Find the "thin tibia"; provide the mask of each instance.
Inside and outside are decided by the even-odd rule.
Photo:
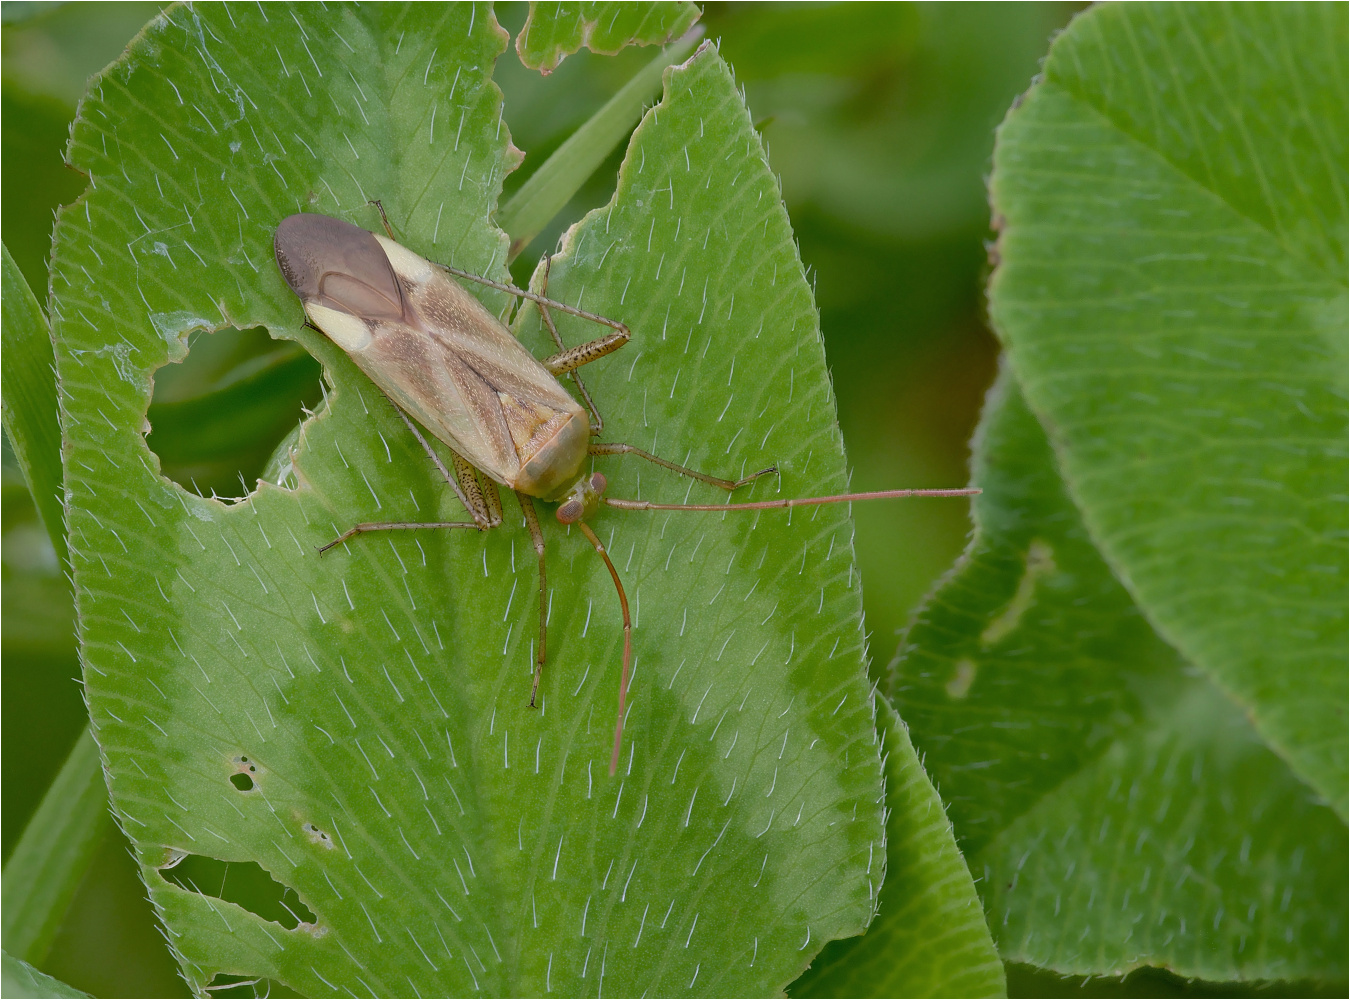
[[[591,417],[593,433],[598,434],[603,430],[604,422],[578,371],[574,369],[566,369],[585,405]],[[547,305],[541,302],[536,304],[543,322],[560,353],[543,363],[551,371],[549,362],[568,353],[568,349],[557,329]],[[544,257],[544,275],[540,293],[546,295],[549,276],[551,271],[551,254]],[[623,343],[628,339],[624,336]],[[610,336],[615,337],[620,336],[616,334]],[[560,372],[553,372],[556,376]]]
[[[596,456],[634,455],[674,472],[718,487],[730,491],[750,483],[763,476],[776,472],[776,466],[769,467],[738,480],[727,480],[696,471],[661,458],[629,444],[614,442],[592,442],[588,447],[588,453]]]
[[[413,530],[426,529],[467,529],[480,530],[480,526],[474,522],[455,522],[410,522],[360,523],[351,528],[332,541],[320,547],[319,551],[321,554],[360,534],[379,531]]]
[[[621,750],[628,687],[632,657],[632,626],[627,598],[619,576],[601,541],[584,521],[576,521],[576,525],[602,558],[611,576],[620,600],[624,635],[624,646],[617,715],[609,773],[612,777],[616,772]]]
[[[759,510],[819,505],[832,503],[915,497],[961,497],[977,495],[983,491],[977,488],[956,489],[910,489],[841,494],[826,496],[737,503],[713,504],[669,504],[605,497],[601,498],[605,504],[620,509],[631,510],[714,511]]]
[[[506,293],[537,303],[541,303],[553,309],[607,326],[628,336],[628,328],[622,323],[594,313],[576,308],[563,303],[509,284],[498,282],[452,266],[441,264],[442,269],[457,277],[476,282]]]

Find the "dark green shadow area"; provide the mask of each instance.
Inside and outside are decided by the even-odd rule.
[[[185,997],[190,995],[165,945],[123,833],[113,828],[99,849],[43,964],[41,970],[96,997]]]
[[[154,396],[147,417],[151,426],[146,442],[160,460],[162,474],[200,496],[239,497],[251,491],[281,442],[322,399],[321,364],[296,343],[274,340],[262,329],[230,329],[192,334],[188,355],[181,363],[167,365],[156,372]]]

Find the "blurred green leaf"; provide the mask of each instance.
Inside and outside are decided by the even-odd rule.
[[[191,995],[166,944],[165,931],[148,898],[126,835],[112,823],[107,836],[99,844],[85,879],[81,883],[42,966],[50,975],[98,997],[186,997]]]
[[[906,3],[880,4],[854,2],[830,4],[770,3],[754,5],[718,5],[709,11],[705,23],[723,37],[724,54],[735,61],[738,77],[753,82],[787,76],[820,76],[841,80],[851,78],[860,67],[864,77],[883,77],[905,63],[919,43],[923,14],[918,5]],[[827,99],[839,92],[837,84],[820,96]],[[808,106],[798,112],[815,110]]]
[[[709,29],[723,38],[726,56],[746,83],[749,103],[762,118],[774,165],[782,164],[784,195],[792,206],[823,213],[858,239],[934,240],[954,230],[970,232],[971,250],[987,229],[988,209],[985,186],[995,127],[1036,70],[1050,34],[1062,24],[1069,8],[1055,4],[945,4],[923,5],[862,3],[825,6],[794,4],[768,15],[762,4],[735,6],[710,18]]]
[[[1049,39],[1075,9],[1067,4],[762,4],[710,5],[703,22],[742,82],[782,188],[817,299],[855,489],[957,485],[966,482],[969,438],[995,369],[997,343],[986,328],[983,296],[989,216],[986,186],[994,128],[1037,71]],[[902,504],[855,505],[856,540],[871,644],[883,668],[912,612],[963,549],[970,525],[966,502],[915,499]]]
[[[793,997],[978,997],[1006,995],[1003,966],[994,948],[967,865],[957,848],[942,803],[918,760],[904,724],[889,705],[883,701],[878,703],[887,764],[887,865],[877,916],[865,936],[830,943],[789,992]]]
[[[179,8],[149,31],[96,87],[75,130],[71,155],[97,182],[84,210],[61,215],[54,272],[68,425],[76,568],[91,708],[113,781],[114,801],[194,988],[222,973],[266,977],[309,991],[402,992],[590,990],[766,992],[783,988],[826,940],[861,932],[876,900],[867,877],[881,844],[881,780],[846,511],[830,508],[808,516],[607,515],[597,525],[628,584],[636,619],[636,670],[624,768],[614,782],[604,776],[619,661],[619,630],[608,575],[579,537],[551,537],[552,597],[544,711],[528,713],[534,568],[523,532],[363,539],[321,561],[314,549],[356,518],[463,516],[396,418],[335,346],[300,326],[300,309],[269,261],[275,220],[306,207],[377,223],[365,200],[379,195],[406,243],[433,258],[502,276],[507,238],[486,223],[512,156],[496,89],[481,75],[505,42],[488,16],[466,7],[383,6],[351,10]],[[617,437],[716,470],[780,465],[783,491],[814,493],[843,487],[843,463],[812,303],[764,155],[725,65],[708,49],[672,77],[667,96],[636,131],[613,204],[573,231],[554,267],[550,293],[625,318],[636,343],[586,376]],[[324,362],[334,388],[293,452],[291,490],[269,486],[231,508],[189,495],[154,475],[140,430],[154,370],[183,354],[188,330],[230,324],[295,338]],[[174,852],[259,864],[320,918],[292,930],[168,883],[158,873]],[[626,463],[605,463],[617,494],[682,497],[689,487]],[[246,58],[261,35],[272,39],[285,71]],[[92,299],[84,271],[101,275]],[[563,324],[569,339],[594,332]],[[248,769],[253,788],[230,781]]]
[[[64,0],[15,0],[5,4],[0,11],[0,22],[6,25],[17,24],[30,19],[49,10],[62,6]]]
[[[701,14],[696,4],[674,0],[655,0],[651,2],[586,2],[531,3],[529,16],[516,41],[516,49],[523,65],[550,73],[568,56],[584,46],[594,53],[612,55],[629,45],[668,44],[688,31]]]
[[[85,178],[63,162],[70,124],[89,77],[119,55],[126,43],[162,4],[118,1],[97,4],[47,3],[5,3],[0,36],[0,188],[3,194],[3,239],[30,285],[45,304],[47,289],[47,268],[55,209],[71,202],[85,189]]]
[[[67,561],[63,508],[61,458],[53,348],[47,319],[5,246],[1,248],[3,273],[3,352],[6,359],[3,402],[4,426],[54,548],[63,564]]]
[[[666,49],[644,67],[617,93],[566,140],[497,213],[496,223],[511,237],[511,258],[520,253],[566,205],[639,120],[647,103],[659,89],[663,72],[666,67],[681,60],[694,50],[695,38],[685,38]]]
[[[1347,993],[1345,982],[1273,981],[1216,982],[1185,978],[1164,970],[1146,967],[1118,977],[1060,976],[1052,972],[1010,962],[1007,968],[1009,996],[1033,998],[1101,998],[1105,1000],[1150,998],[1188,1000],[1255,1000],[1259,998],[1326,998],[1336,1000]]]
[[[99,759],[98,747],[88,730],[79,739],[3,869],[3,941],[5,952],[28,962],[42,962],[99,845],[111,829],[107,792]]]
[[[133,35],[166,4],[155,2],[108,2],[96,4],[60,3],[40,5],[45,9],[28,9],[29,16],[16,21],[5,20],[0,68],[3,79],[29,94],[49,97],[67,106],[72,114],[77,103],[83,95],[89,78],[117,58]],[[12,6],[22,8],[29,5],[5,3],[6,14]]]
[[[2,543],[0,547],[0,611],[2,615],[3,667],[3,771],[3,845],[8,857],[87,720],[76,681],[79,675],[72,594],[65,570],[28,488],[28,478],[6,432],[3,439]],[[60,534],[64,529],[60,496],[60,460],[57,444],[54,378],[45,318],[31,301],[31,319],[40,320],[40,330],[29,328],[35,339],[24,345],[20,332],[27,325],[20,316],[4,319],[4,339],[21,341],[5,353],[7,402],[13,400],[16,431],[21,413],[37,425],[39,439],[43,424],[50,422],[52,466],[55,474],[48,517]],[[46,395],[52,409],[43,416],[30,402]],[[45,349],[47,359],[36,371],[24,365]],[[14,298],[6,297],[7,312]],[[5,410],[7,427],[12,412]]]
[[[959,571],[942,586],[910,631],[892,679],[898,706],[947,804],[962,848],[975,874],[1003,958],[1076,975],[1118,975],[1145,964],[1211,980],[1292,979],[1341,980],[1346,976],[1347,829],[1264,744],[1237,706],[1155,634],[1094,548],[1058,476],[1048,442],[1009,378],[993,394],[979,435],[975,469],[977,534]]]
[[[1250,713],[1261,736],[1345,819],[1347,806],[1346,519],[1347,10],[1342,4],[1269,6],[1125,6],[1097,8],[1077,19],[1052,47],[1044,77],[1001,128],[991,187],[995,212],[1003,219],[990,310],[1030,404],[1050,432],[1069,486],[1094,540],[1160,633]]]
[[[96,4],[4,4],[0,31],[2,92],[0,176],[4,210],[0,220],[4,241],[39,300],[45,304],[55,208],[72,202],[85,188],[85,177],[63,162],[70,124],[89,75],[107,65],[161,5],[112,2]],[[3,756],[3,839],[7,858],[88,721],[80,687],[71,592],[6,443],[4,460],[3,625]],[[62,980],[99,995],[165,996],[182,994],[184,987],[170,968],[164,975],[168,955],[119,830],[105,824],[110,831],[68,910],[44,967]],[[30,17],[15,18],[25,6]]]
[[[3,976],[0,980],[0,993],[7,997],[48,998],[81,998],[90,996],[41,972],[28,963],[5,952],[1,955]]]

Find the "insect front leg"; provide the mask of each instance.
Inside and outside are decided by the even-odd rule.
[[[529,703],[529,707],[536,707],[536,698],[546,657],[547,593],[545,555],[545,541],[532,499],[527,495],[517,491],[516,496],[520,504],[538,558],[539,598],[539,641],[536,658],[536,668]]]
[[[578,371],[572,368],[568,372],[591,416],[593,434],[600,434],[603,430],[604,422]],[[547,306],[538,302],[538,308],[543,322],[560,352],[542,363],[555,375],[562,373],[551,368],[549,364],[568,354],[568,350],[558,331]],[[546,295],[548,282],[551,270],[551,254],[544,257],[544,274],[541,293]],[[626,336],[613,350],[627,342]],[[610,336],[620,336],[616,333]]]
[[[718,478],[677,464],[661,458],[632,445],[618,442],[591,442],[588,448],[588,454],[599,456],[634,455],[676,473],[731,491],[748,484],[763,476],[777,472],[776,465],[758,471],[746,477],[736,480]]]

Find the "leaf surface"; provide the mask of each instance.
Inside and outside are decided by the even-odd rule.
[[[74,132],[71,154],[95,189],[59,220],[54,271],[76,574],[87,690],[118,813],[190,982],[200,990],[218,974],[264,976],[307,993],[772,993],[793,979],[827,939],[861,933],[874,909],[882,841],[882,780],[847,513],[606,514],[595,522],[627,586],[635,617],[635,672],[620,776],[606,777],[621,650],[617,602],[606,571],[583,539],[548,523],[550,658],[539,712],[526,709],[534,653],[536,562],[514,506],[502,531],[371,535],[320,558],[316,549],[357,520],[465,517],[397,416],[337,347],[309,329],[270,257],[275,222],[303,209],[379,224],[366,199],[380,197],[403,244],[435,260],[504,278],[507,238],[486,221],[515,157],[488,74],[506,39],[483,8],[382,5],[370,8],[177,8],[160,17],[95,87]],[[606,435],[724,475],[778,463],[785,494],[834,492],[844,485],[843,461],[813,305],[772,175],[727,68],[708,47],[668,76],[666,97],[635,132],[613,204],[579,225],[554,266],[550,294],[625,320],[635,342],[584,374],[607,419]],[[233,507],[192,495],[159,476],[142,434],[153,372],[183,355],[188,331],[232,325],[296,340],[324,363],[328,402],[279,461],[280,477]],[[158,870],[184,853],[260,867],[318,917],[289,930],[237,903],[169,883]],[[722,499],[629,459],[601,459],[617,496]],[[571,342],[595,331],[561,323]]]
[[[1098,554],[1060,479],[1045,435],[1006,372],[991,396],[978,439],[974,470],[976,535],[960,569],[938,590],[909,632],[891,677],[898,706],[942,793],[1004,959],[1075,975],[1117,975],[1146,964],[1209,980],[1291,979],[1340,980],[1346,976],[1347,830],[1332,809],[1318,802],[1222,691],[1157,636]]]
[[[60,561],[64,564],[67,556],[63,505],[60,436],[57,418],[57,397],[51,336],[47,318],[6,247],[0,247],[3,254],[3,347],[6,360],[3,405],[4,424],[41,519]]]
[[[1096,8],[1077,19],[1053,46],[1044,77],[1001,128],[991,189],[1002,226],[990,310],[1030,405],[1048,429],[1071,492],[1095,541],[1160,633],[1252,715],[1260,735],[1346,819],[1346,392],[1347,20],[1344,6],[1140,6]]]
[[[905,725],[886,702],[880,702],[880,720],[887,759],[887,873],[876,920],[864,936],[830,943],[790,991],[793,997],[893,997],[1006,996],[1003,964],[996,952],[966,863],[957,847],[943,806],[912,746]]]
[[[584,47],[598,54],[614,55],[628,45],[668,44],[686,32],[698,19],[700,12],[697,4],[672,0],[652,0],[648,2],[616,2],[583,0],[585,2],[531,3],[529,16],[516,41],[516,48],[523,65],[549,73],[567,56]]]

